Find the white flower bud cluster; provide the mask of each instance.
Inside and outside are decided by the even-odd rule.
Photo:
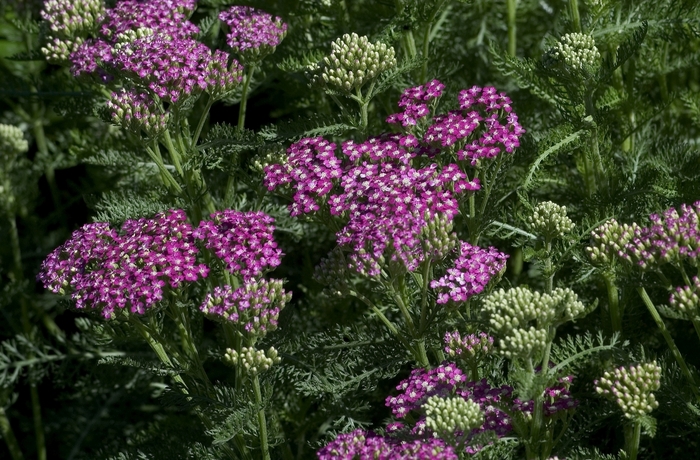
[[[564,236],[572,231],[575,225],[567,215],[565,206],[560,206],[550,201],[546,201],[538,204],[534,209],[533,213],[528,219],[528,225],[532,231],[548,239]]]
[[[592,262],[597,265],[611,265],[615,259],[619,259],[630,260],[630,256],[626,253],[625,248],[628,243],[634,239],[635,235],[639,232],[640,228],[635,222],[631,225],[625,224],[619,224],[614,218],[606,222],[591,232],[592,245],[586,248],[587,253]]]
[[[582,70],[586,68],[596,68],[599,64],[601,56],[595,45],[595,41],[591,35],[580,33],[570,33],[562,36],[554,50],[553,55],[562,59],[570,67],[577,70]]]
[[[0,124],[0,154],[5,161],[6,161],[18,154],[26,152],[28,149],[28,142],[24,138],[22,130],[12,125]]]
[[[458,396],[444,398],[438,395],[429,397],[423,407],[426,412],[426,427],[440,435],[452,435],[456,431],[461,431],[466,433],[473,429],[481,427],[484,420],[484,415],[478,403]]]
[[[700,297],[698,294],[700,291],[700,280],[698,277],[694,277],[690,286],[677,287],[675,292],[673,292],[670,298],[670,303],[676,312],[681,314],[688,320],[696,319],[700,321],[700,312],[698,307],[700,306]]]
[[[313,277],[319,283],[327,287],[328,292],[334,295],[341,296],[348,292],[348,271],[347,269],[348,263],[340,247],[336,247],[316,266]]]
[[[579,300],[575,292],[567,288],[557,288],[550,294],[534,292],[524,287],[519,287],[508,290],[500,289],[491,294],[484,300],[483,311],[487,318],[491,327],[500,338],[499,346],[503,355],[510,358],[525,358],[537,356],[544,348],[548,339],[547,330],[551,327],[556,327],[581,315],[585,310],[585,306]]]
[[[427,222],[427,225],[421,230],[421,242],[425,258],[433,261],[437,261],[442,259],[456,247],[457,247],[458,239],[456,235],[453,231],[453,221],[444,214],[440,214]]]
[[[47,45],[41,49],[43,53],[50,62],[63,62],[67,61],[71,53],[76,50],[90,33],[96,29],[105,16],[105,6],[101,0],[46,0],[40,15],[47,22],[50,31]]]
[[[266,352],[262,350],[258,350],[252,347],[242,347],[240,353],[228,347],[223,359],[234,366],[240,366],[250,375],[255,375],[265,371],[275,364],[278,364],[281,360],[276,349],[273,347],[269,348]]]
[[[331,54],[320,63],[309,68],[309,76],[314,84],[325,85],[331,88],[346,92],[350,92],[361,87],[369,81],[375,78],[381,73],[396,66],[395,52],[393,48],[382,43],[371,43],[365,35],[361,37],[354,33],[344,35],[331,44],[332,49]]]
[[[661,369],[655,361],[634,366],[618,368],[611,372],[607,371],[602,378],[595,382],[597,393],[612,399],[618,404],[627,418],[633,418],[647,414],[659,406],[652,392],[660,388]]]
[[[266,167],[274,164],[285,165],[288,163],[288,156],[282,147],[274,147],[273,147],[263,151],[259,151],[258,155],[253,160],[251,166],[253,169],[261,173],[265,170]]]

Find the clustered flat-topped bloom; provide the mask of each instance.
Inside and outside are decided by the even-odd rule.
[[[675,291],[671,294],[669,302],[675,311],[681,314],[686,320],[700,320],[700,279],[696,276],[690,280],[691,282],[690,286],[677,287]]]
[[[70,55],[81,44],[88,35],[96,30],[98,24],[104,19],[105,13],[104,3],[100,0],[46,0],[41,13],[42,19],[47,22],[49,31],[48,36],[49,42],[42,48],[42,52],[50,62],[62,63],[68,60]]]
[[[602,378],[595,381],[596,391],[601,394],[615,401],[621,409],[625,417],[631,419],[651,413],[658,405],[653,392],[660,388],[661,369],[655,361],[626,367],[622,366],[612,371],[606,371]]]
[[[585,311],[585,306],[578,299],[576,293],[569,289],[555,288],[551,294],[535,292],[525,287],[517,287],[509,290],[500,289],[487,296],[484,301],[483,310],[491,328],[499,338],[499,347],[502,354],[508,358],[526,360],[536,358],[542,353],[549,338],[547,331],[582,315]]]
[[[458,458],[452,447],[446,445],[441,439],[433,439],[406,441],[388,436],[381,436],[373,432],[358,429],[349,433],[340,434],[332,441],[317,452],[318,460],[450,460],[457,460]]]
[[[479,356],[486,355],[492,351],[494,342],[494,338],[483,332],[477,334],[461,335],[459,331],[446,332],[443,340],[445,344],[444,352],[452,358],[459,357],[466,359],[473,359]]]
[[[453,267],[449,268],[444,276],[436,280],[431,281],[430,288],[438,292],[436,303],[441,304],[465,302],[471,297],[482,292],[493,277],[501,273],[504,269],[508,255],[500,252],[495,248],[484,249],[466,242],[461,242],[459,254],[454,263]]]
[[[276,349],[272,346],[266,351],[256,349],[252,347],[242,347],[240,353],[233,349],[227,348],[224,357],[225,362],[229,363],[235,367],[241,367],[248,375],[255,375],[270,369],[274,364],[278,364],[281,360]]]
[[[326,203],[331,214],[346,217],[349,223],[337,234],[339,244],[351,248],[350,260],[355,271],[375,277],[380,273],[380,264],[386,255],[391,261],[401,262],[410,271],[420,264],[425,256],[419,237],[429,222],[449,224],[458,211],[457,194],[479,189],[478,182],[469,180],[456,164],[449,164],[441,168],[435,163],[420,169],[413,168],[410,163],[417,154],[414,150],[416,139],[412,135],[385,134],[360,143],[348,140],[342,144],[342,161],[336,154],[336,145],[321,138],[303,139],[289,147],[287,162],[265,166],[265,185],[271,190],[283,185],[291,186],[295,193],[290,209],[292,216],[318,211]],[[439,252],[438,246],[429,248],[430,254]]]
[[[111,98],[107,102],[107,107],[111,110],[112,116],[112,122],[134,132],[144,131],[151,136],[161,132],[166,129],[169,118],[169,112],[162,112],[153,99],[147,95],[133,90],[120,90],[111,94]]]
[[[247,6],[234,6],[219,13],[219,19],[227,25],[230,31],[226,36],[227,44],[246,61],[259,60],[266,55],[272,53],[284,38],[287,32],[287,25],[280,18]]]
[[[537,203],[532,214],[528,219],[528,224],[531,230],[548,240],[562,237],[569,233],[571,233],[575,225],[567,215],[566,207],[558,205],[550,201]]]
[[[638,228],[634,239],[626,244],[626,252],[631,257],[643,268],[648,268],[653,265],[659,265],[665,263],[679,264],[686,260],[696,267],[700,252],[700,200],[691,205],[682,204],[680,213],[674,208],[670,208],[661,214],[654,214],[650,215],[651,226]]]
[[[423,407],[426,413],[425,427],[441,436],[452,437],[457,432],[465,433],[478,428],[483,424],[484,416],[479,404],[470,399],[465,399],[461,397],[443,397],[435,395],[427,399]]]
[[[424,151],[437,152],[445,148],[456,151],[456,155],[459,160],[469,160],[474,167],[481,158],[494,158],[504,151],[511,153],[520,145],[519,139],[525,132],[511,106],[512,102],[504,93],[498,93],[494,87],[474,87],[460,92],[458,97],[459,109],[449,111],[445,114],[433,116],[431,120],[421,123],[427,126],[421,138]],[[406,89],[402,95],[399,104],[403,111],[389,116],[386,121],[392,124],[400,124],[406,129],[419,124],[419,120],[428,116],[431,113],[427,103],[441,96],[445,86],[436,79],[425,85]]]
[[[146,94],[168,103],[176,103],[188,96],[206,92],[216,99],[231,91],[242,81],[242,68],[235,59],[229,64],[229,54],[219,50],[212,51],[205,45],[193,38],[200,30],[186,18],[195,6],[195,0],[163,0],[147,1],[124,0],[117,3],[115,7],[107,10],[97,36],[86,40],[70,56],[74,76],[96,74],[105,81],[118,77],[120,83],[125,84],[126,90]]]
[[[586,252],[593,263],[597,265],[610,266],[617,260],[631,261],[631,257],[626,253],[627,245],[641,232],[639,227],[635,222],[631,225],[618,223],[615,219],[610,219],[600,226],[591,232],[591,246],[586,248]]]
[[[152,219],[126,220],[118,233],[106,223],[87,224],[75,232],[69,240],[50,254],[43,263],[38,278],[46,288],[55,293],[69,294],[76,303],[76,308],[86,308],[101,309],[105,318],[113,318],[115,310],[127,308],[133,313],[143,314],[163,299],[166,285],[175,290],[185,282],[193,282],[208,275],[209,268],[203,264],[197,264],[196,258],[197,250],[191,225],[187,223],[184,211],[172,210],[158,214]]]
[[[578,407],[580,403],[578,400],[574,399],[569,389],[573,381],[574,377],[570,375],[558,379],[558,383],[552,387],[546,388],[544,392],[543,413],[546,417],[551,417],[564,411],[572,410]],[[527,415],[531,415],[534,408],[534,400],[522,401],[517,398],[513,400],[513,410],[521,412]]]
[[[28,141],[24,137],[23,131],[14,125],[0,124],[0,155],[6,160],[17,154],[26,152],[28,149]]]
[[[400,97],[398,105],[403,108],[403,112],[390,115],[386,120],[387,123],[394,124],[401,123],[403,127],[416,125],[419,119],[426,117],[431,111],[426,103],[435,100],[441,96],[445,87],[442,83],[437,80],[433,80],[423,85],[405,89]]]
[[[594,39],[591,35],[580,33],[570,33],[563,36],[551,52],[553,56],[561,59],[571,68],[577,70],[582,70],[587,68],[594,69],[600,63],[600,53],[595,45]]]
[[[246,281],[259,276],[265,271],[275,268],[281,264],[282,251],[278,248],[273,236],[274,228],[274,219],[263,212],[242,212],[234,210],[227,210],[214,213],[210,216],[212,220],[202,221],[193,233],[193,237],[204,241],[206,248],[212,250],[226,265],[227,270],[235,275],[240,276]]]
[[[425,436],[427,432],[426,418],[422,416],[425,411],[424,406],[430,398],[435,396],[443,398],[459,397],[477,403],[483,415],[483,423],[463,435],[472,436],[485,431],[492,431],[499,437],[503,436],[512,430],[511,420],[505,412],[501,411],[498,407],[502,402],[509,401],[513,391],[511,387],[505,385],[498,388],[491,387],[485,378],[479,381],[468,381],[467,375],[453,363],[446,362],[434,369],[426,370],[421,368],[413,370],[408,378],[400,383],[396,388],[400,393],[396,396],[390,396],[386,398],[386,406],[390,408],[395,417],[402,419],[408,416],[412,411],[419,414],[418,421],[410,431],[411,435]],[[394,423],[387,427],[388,431],[395,432],[402,431],[407,428],[401,423]]]
[[[313,66],[309,70],[309,76],[312,83],[324,86],[350,94],[376,78],[382,73],[396,66],[395,52],[393,48],[383,43],[373,43],[365,36],[359,36],[355,33],[344,35],[331,43],[332,50],[330,55],[324,58],[322,62]]]
[[[283,281],[274,279],[270,280],[248,280],[240,287],[235,289],[230,286],[215,287],[213,293],[208,293],[204,301],[200,306],[200,310],[212,318],[240,325],[245,332],[251,337],[261,337],[277,328],[279,314],[291,297],[291,293],[283,291]]]

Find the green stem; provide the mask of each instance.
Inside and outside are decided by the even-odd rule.
[[[244,129],[247,106],[248,93],[253,74],[256,68],[255,64],[250,64],[247,68],[244,73],[244,79],[243,83],[241,99],[239,107],[238,122],[237,128],[239,132],[242,132]]]
[[[686,363],[664,323],[653,303],[647,293],[644,287],[638,287],[637,291],[648,309],[657,326],[661,332],[665,340],[675,359],[689,383],[693,392],[698,400],[700,401],[700,393],[693,377]]]
[[[420,332],[422,335],[427,326],[426,322],[428,306],[428,290],[430,278],[430,259],[426,259],[423,264],[423,270],[422,277],[423,279],[421,297],[421,317],[419,327]]]
[[[146,146],[146,150],[149,156],[158,168],[163,184],[173,192],[179,194],[182,192],[182,188],[165,166],[157,141],[154,141],[153,148]]]
[[[605,274],[603,275],[606,287],[608,299],[608,307],[609,311],[611,328],[613,333],[617,332],[621,332],[622,328],[621,322],[622,318],[621,312],[619,306],[619,296],[614,275]]]
[[[200,118],[194,134],[192,138],[192,143],[191,143],[193,150],[196,146],[198,141],[205,122],[209,114],[209,113],[214,101],[210,95],[208,101]]]
[[[516,56],[516,20],[517,4],[517,0],[507,0],[507,19],[508,41],[508,52],[509,56],[514,57]]]
[[[260,408],[257,413],[259,433],[262,455],[263,460],[270,460],[266,420],[265,412],[264,408]],[[262,405],[262,397],[260,387],[259,378],[256,373],[253,378],[253,386],[256,404],[260,406]]]
[[[6,413],[4,406],[5,400],[0,405],[0,433],[6,444],[13,460],[23,460],[24,457],[18,442]]]
[[[45,439],[42,420],[41,408],[38,391],[35,382],[30,382],[30,392],[32,408],[34,428],[37,448],[37,458],[40,460],[46,460],[46,450]],[[15,281],[20,282],[24,280],[20,242],[16,222],[16,216],[13,214],[8,217],[10,228],[10,234],[14,266],[14,272]],[[32,327],[29,316],[29,305],[23,293],[20,293],[20,302],[23,331],[27,339],[31,340],[32,332]],[[28,357],[33,358],[33,353]]]
[[[49,154],[47,142],[43,125],[43,116],[39,114],[40,110],[36,107],[34,111],[35,115],[32,125],[33,132],[37,146],[38,152],[44,167],[44,172],[49,188],[55,209],[61,209],[60,193],[55,180],[55,170]]]
[[[35,433],[36,437],[37,451],[37,460],[47,460],[47,454],[43,426],[41,408],[38,391],[35,382],[30,385],[30,390]]]
[[[691,319],[691,321],[693,325],[696,332],[696,334],[700,340],[700,318],[696,317],[698,316],[693,316]]]
[[[181,155],[177,150],[175,146],[168,130],[163,131],[163,139],[171,159],[179,175],[184,179],[184,172],[181,163]]]
[[[624,428],[625,433],[625,450],[627,454],[627,460],[635,460],[637,459],[640,440],[641,434],[641,422],[634,422],[631,424],[626,424]]]
[[[569,0],[569,11],[571,16],[572,22],[574,28],[574,32],[581,33],[582,29],[578,5],[578,0]]]
[[[554,277],[552,259],[551,253],[552,249],[552,244],[551,240],[547,239],[546,244],[546,249],[545,270],[547,278],[545,280],[545,291],[547,294],[551,294],[553,290],[553,281]]]

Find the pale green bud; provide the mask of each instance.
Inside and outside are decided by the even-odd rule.
[[[24,138],[23,132],[18,128],[12,125],[0,124],[0,155],[7,161],[19,154],[24,153],[28,150],[28,142]]]
[[[560,206],[550,201],[546,201],[538,204],[534,209],[533,213],[528,220],[528,224],[531,230],[535,233],[542,236],[546,239],[550,239],[564,236],[572,231],[575,225],[567,215],[565,206]]]
[[[652,392],[660,389],[661,368],[655,362],[644,363],[628,367],[620,367],[612,371],[606,371],[602,377],[594,382],[598,393],[615,401],[621,409],[626,417],[631,419],[648,414],[659,406]]]
[[[577,70],[582,70],[586,68],[594,69],[599,66],[601,57],[599,52],[595,45],[595,41],[591,35],[579,33],[572,33],[563,35],[553,51],[553,55],[562,59],[571,68]]]
[[[640,228],[635,222],[631,225],[625,224],[619,224],[615,219],[611,219],[606,222],[591,232],[591,246],[587,247],[586,251],[592,262],[597,265],[612,265],[614,261],[619,259],[627,261],[631,261],[631,257],[626,250],[626,245],[633,240]],[[637,244],[637,248],[642,247]]]
[[[307,74],[313,84],[324,85],[330,88],[349,93],[377,77],[381,73],[396,66],[395,50],[383,43],[371,43],[365,35],[361,37],[354,33],[345,35],[331,43],[331,54],[323,59],[322,63],[309,66]]]
[[[461,431],[466,433],[474,429],[482,426],[484,419],[484,415],[478,403],[471,400],[460,397],[448,397],[446,398],[436,395],[429,398],[423,406],[426,412],[426,427],[440,435],[451,435],[456,431]]]
[[[235,367],[241,367],[247,373],[251,375],[258,374],[267,370],[274,364],[278,364],[281,360],[276,349],[272,347],[266,351],[256,349],[252,347],[242,347],[240,354],[235,349],[227,348],[224,356],[224,360]]]

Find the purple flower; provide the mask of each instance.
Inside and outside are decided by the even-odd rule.
[[[196,263],[197,248],[195,244],[191,225],[187,223],[184,211],[172,210],[165,213],[159,213],[152,219],[125,220],[120,232],[111,229],[107,223],[88,224],[77,230],[67,242],[53,251],[42,264],[38,279],[48,289],[55,293],[69,293],[79,309],[86,308],[101,309],[105,318],[113,318],[115,309],[129,308],[132,313],[143,314],[148,309],[152,308],[164,297],[166,286],[176,289],[186,282],[193,282],[208,275],[209,268],[205,265]]]
[[[446,274],[438,280],[431,281],[430,287],[437,291],[437,304],[445,304],[449,302],[464,302],[474,295],[481,293],[487,286],[491,278],[499,274],[505,267],[505,261],[509,257],[492,247],[487,250],[462,241],[459,256],[455,261],[453,267],[448,269]]]
[[[229,27],[230,31],[226,36],[228,45],[246,60],[258,60],[268,54],[272,53],[285,37],[287,30],[287,25],[279,18],[247,6],[234,6],[220,13],[219,18]]]
[[[273,223],[275,219],[262,212],[241,212],[233,210],[226,210],[211,214],[212,221],[202,221],[193,233],[193,237],[205,241],[205,247],[212,250],[221,259],[225,262],[227,268],[232,274],[242,276],[244,280],[249,280],[254,277],[258,277],[265,271],[276,267],[281,264],[282,251],[278,248],[273,236],[274,228]]]
[[[377,459],[388,460],[457,460],[458,458],[452,447],[446,445],[441,439],[433,439],[406,441],[390,437],[383,437],[371,431],[366,431],[359,429],[349,433],[340,434],[332,441],[317,452],[318,460],[373,460]]]
[[[444,351],[451,357],[459,356],[468,359],[472,359],[480,355],[489,353],[493,349],[494,338],[483,332],[476,334],[471,334],[463,336],[457,331],[445,333],[444,340],[445,346]]]
[[[291,294],[283,291],[283,280],[263,280],[249,280],[242,287],[235,289],[230,286],[215,287],[213,293],[209,293],[200,307],[201,311],[214,318],[230,322],[241,326],[241,331],[253,336],[260,337],[277,328],[279,314],[281,310],[291,298]]]

